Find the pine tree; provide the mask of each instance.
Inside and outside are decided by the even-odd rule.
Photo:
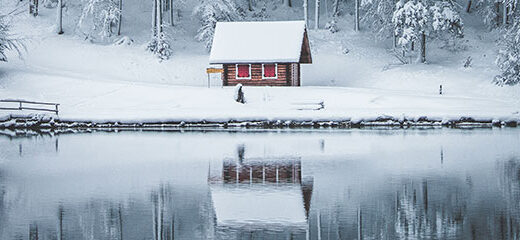
[[[463,37],[463,24],[459,15],[456,11],[454,2],[451,0],[437,0],[431,1],[409,0],[406,2],[402,0],[396,4],[396,8],[392,20],[393,21],[398,44],[402,46],[404,51],[414,50],[414,46],[416,42],[420,41],[421,45],[421,49],[419,59],[422,63],[426,62],[426,42],[428,37],[435,39],[442,39],[443,35],[453,38],[459,38]]]
[[[392,21],[393,21],[395,30],[395,34],[398,38],[398,44],[402,46],[406,49],[410,46],[417,42],[420,36],[427,31],[428,17],[429,13],[427,7],[420,1],[414,0],[410,0],[406,2],[404,0],[400,0],[396,5],[396,9],[393,15]]]
[[[501,74],[495,77],[494,82],[498,85],[516,85],[520,83],[520,17],[516,17],[513,25],[507,32],[501,41],[502,47],[499,52],[496,62],[501,72]]]
[[[201,0],[199,4],[195,8],[193,12],[194,15],[197,16],[201,25],[196,36],[197,40],[205,43],[207,49],[210,50],[213,39],[216,23],[220,21],[231,21],[239,19],[243,17],[243,13],[233,0]]]

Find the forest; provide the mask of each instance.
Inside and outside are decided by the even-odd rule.
[[[196,26],[194,38],[210,50],[216,23],[220,21],[262,21],[285,20],[305,20],[309,29],[322,29],[334,34],[346,30],[369,34],[375,42],[386,43],[381,45],[401,64],[419,64],[428,62],[431,43],[435,43],[442,48],[456,53],[468,49],[468,44],[465,35],[467,21],[473,26],[478,26],[479,35],[492,36],[496,50],[495,63],[499,71],[491,81],[498,85],[517,85],[520,81],[520,27],[517,0],[343,0],[157,0],[143,1],[121,0],[21,0],[14,4],[3,0],[0,12],[0,61],[7,61],[6,50],[14,50],[20,54],[24,52],[24,37],[11,33],[10,28],[15,15],[27,14],[37,18],[42,9],[55,11],[55,34],[62,34],[67,31],[95,44],[132,44],[138,38],[146,42],[146,49],[161,60],[168,60],[176,51],[172,45],[180,35],[191,34],[186,31],[173,30],[177,25],[188,26]],[[136,21],[148,26],[146,31],[137,31],[133,25]],[[469,56],[463,63],[465,67],[471,66],[473,58]]]

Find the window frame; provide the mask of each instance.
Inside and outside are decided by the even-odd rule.
[[[251,67],[252,69],[252,64],[235,64],[235,76],[238,81],[238,79],[245,80],[251,80],[252,78],[252,74]],[[238,65],[248,65],[249,67],[249,77],[239,77],[238,74]]]
[[[264,63],[266,64],[262,64],[262,79],[278,79],[278,64],[276,63]],[[265,65],[272,65],[274,64],[275,66],[275,76],[273,77],[265,77]]]

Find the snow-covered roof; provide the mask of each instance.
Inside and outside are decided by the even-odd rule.
[[[308,41],[304,40],[306,34],[305,21],[274,21],[272,22],[218,22],[216,26],[210,57],[210,64],[237,63],[299,63],[303,45],[308,48]],[[308,60],[304,63],[310,63]]]
[[[259,227],[278,225],[304,227],[306,226],[306,218],[302,192],[299,185],[274,186],[269,184],[260,186],[234,186],[215,185],[211,187],[211,195],[216,215],[217,224],[220,226],[242,226],[246,225]]]

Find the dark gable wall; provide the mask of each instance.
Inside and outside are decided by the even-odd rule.
[[[278,75],[277,79],[262,79],[262,64],[251,64],[251,71],[252,79],[236,79],[236,69],[235,64],[224,64],[223,83],[224,86],[234,86],[240,83],[245,86],[291,86],[291,64],[284,63],[280,63],[278,66]]]

